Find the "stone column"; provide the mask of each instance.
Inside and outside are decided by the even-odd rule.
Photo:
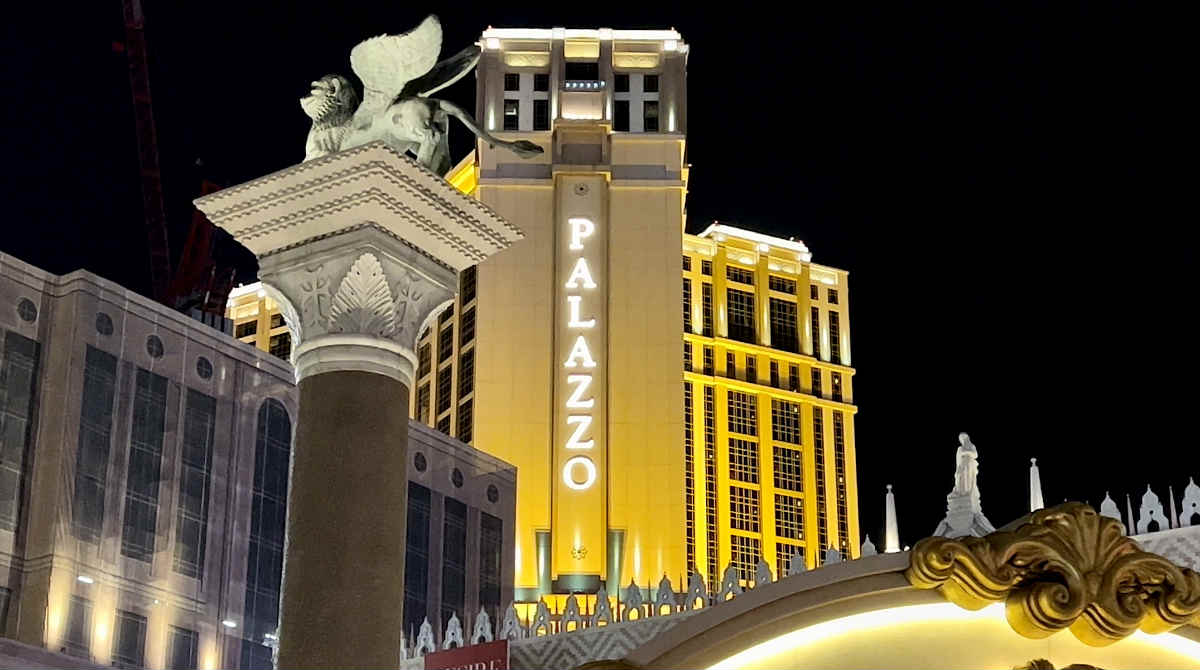
[[[263,286],[280,305],[294,338],[292,359],[301,393],[291,472],[280,619],[278,665],[284,668],[395,668],[399,662],[403,614],[409,396],[417,361],[413,348],[423,322],[453,298],[458,271],[511,244],[520,231],[436,176],[378,142],[312,161],[197,200],[197,205],[215,222],[258,255]]]

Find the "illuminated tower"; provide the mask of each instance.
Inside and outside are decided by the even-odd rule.
[[[528,237],[502,255],[479,265],[474,348],[474,445],[518,466],[516,586],[518,597],[607,586],[655,583],[666,573],[675,581],[685,574],[683,472],[680,463],[683,418],[677,275],[684,220],[687,47],[675,31],[488,29],[482,36],[483,53],[478,67],[477,119],[508,139],[529,139],[547,149],[541,157],[527,161],[481,143],[477,151],[476,196],[499,214],[517,222]]]

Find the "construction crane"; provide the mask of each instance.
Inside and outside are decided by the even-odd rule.
[[[152,297],[158,302],[185,313],[197,310],[213,315],[223,316],[228,295],[232,287],[236,271],[231,267],[219,267],[213,258],[215,228],[200,211],[194,211],[188,237],[175,272],[171,270],[170,250],[149,77],[149,65],[145,34],[145,20],[140,0],[122,0],[125,29],[125,43],[114,43],[114,51],[124,51],[127,57],[137,136],[140,175],[145,225],[149,248]],[[201,183],[201,196],[219,189],[215,184],[206,180]]]

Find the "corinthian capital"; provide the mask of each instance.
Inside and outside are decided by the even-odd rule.
[[[459,271],[504,248],[521,236],[520,231],[477,201],[457,191],[442,178],[380,143],[373,143],[305,163],[199,199],[195,203],[217,225],[225,229],[258,256],[263,287],[278,301],[294,336],[293,359],[298,379],[325,372],[353,369],[386,375],[411,385],[416,362],[414,350],[417,333],[425,319],[453,298]]]

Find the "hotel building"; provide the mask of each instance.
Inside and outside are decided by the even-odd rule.
[[[805,244],[717,224],[698,235],[686,234],[686,61],[689,48],[675,31],[487,29],[481,38],[476,117],[499,137],[537,142],[546,152],[528,160],[482,142],[446,178],[522,228],[526,238],[461,275],[459,295],[419,334],[417,375],[410,404],[414,418],[517,466],[519,477],[516,528],[516,592],[518,600],[618,584],[654,584],[666,573],[677,583],[694,567],[714,590],[731,561],[748,580],[759,558],[785,570],[798,551],[813,568],[829,546],[856,557],[859,550],[847,272],[814,264]],[[230,309],[238,333],[265,350],[286,331],[267,299],[244,297]]]
[[[0,253],[0,577],[0,636],[80,659],[80,665],[157,668],[271,668],[279,606],[289,466],[298,395],[290,364],[86,271],[58,277]],[[513,544],[516,472],[512,466],[412,420],[409,437],[410,454],[404,614],[405,636],[411,641],[426,615],[436,631],[456,612],[468,631],[481,607],[496,622],[512,597]]]

